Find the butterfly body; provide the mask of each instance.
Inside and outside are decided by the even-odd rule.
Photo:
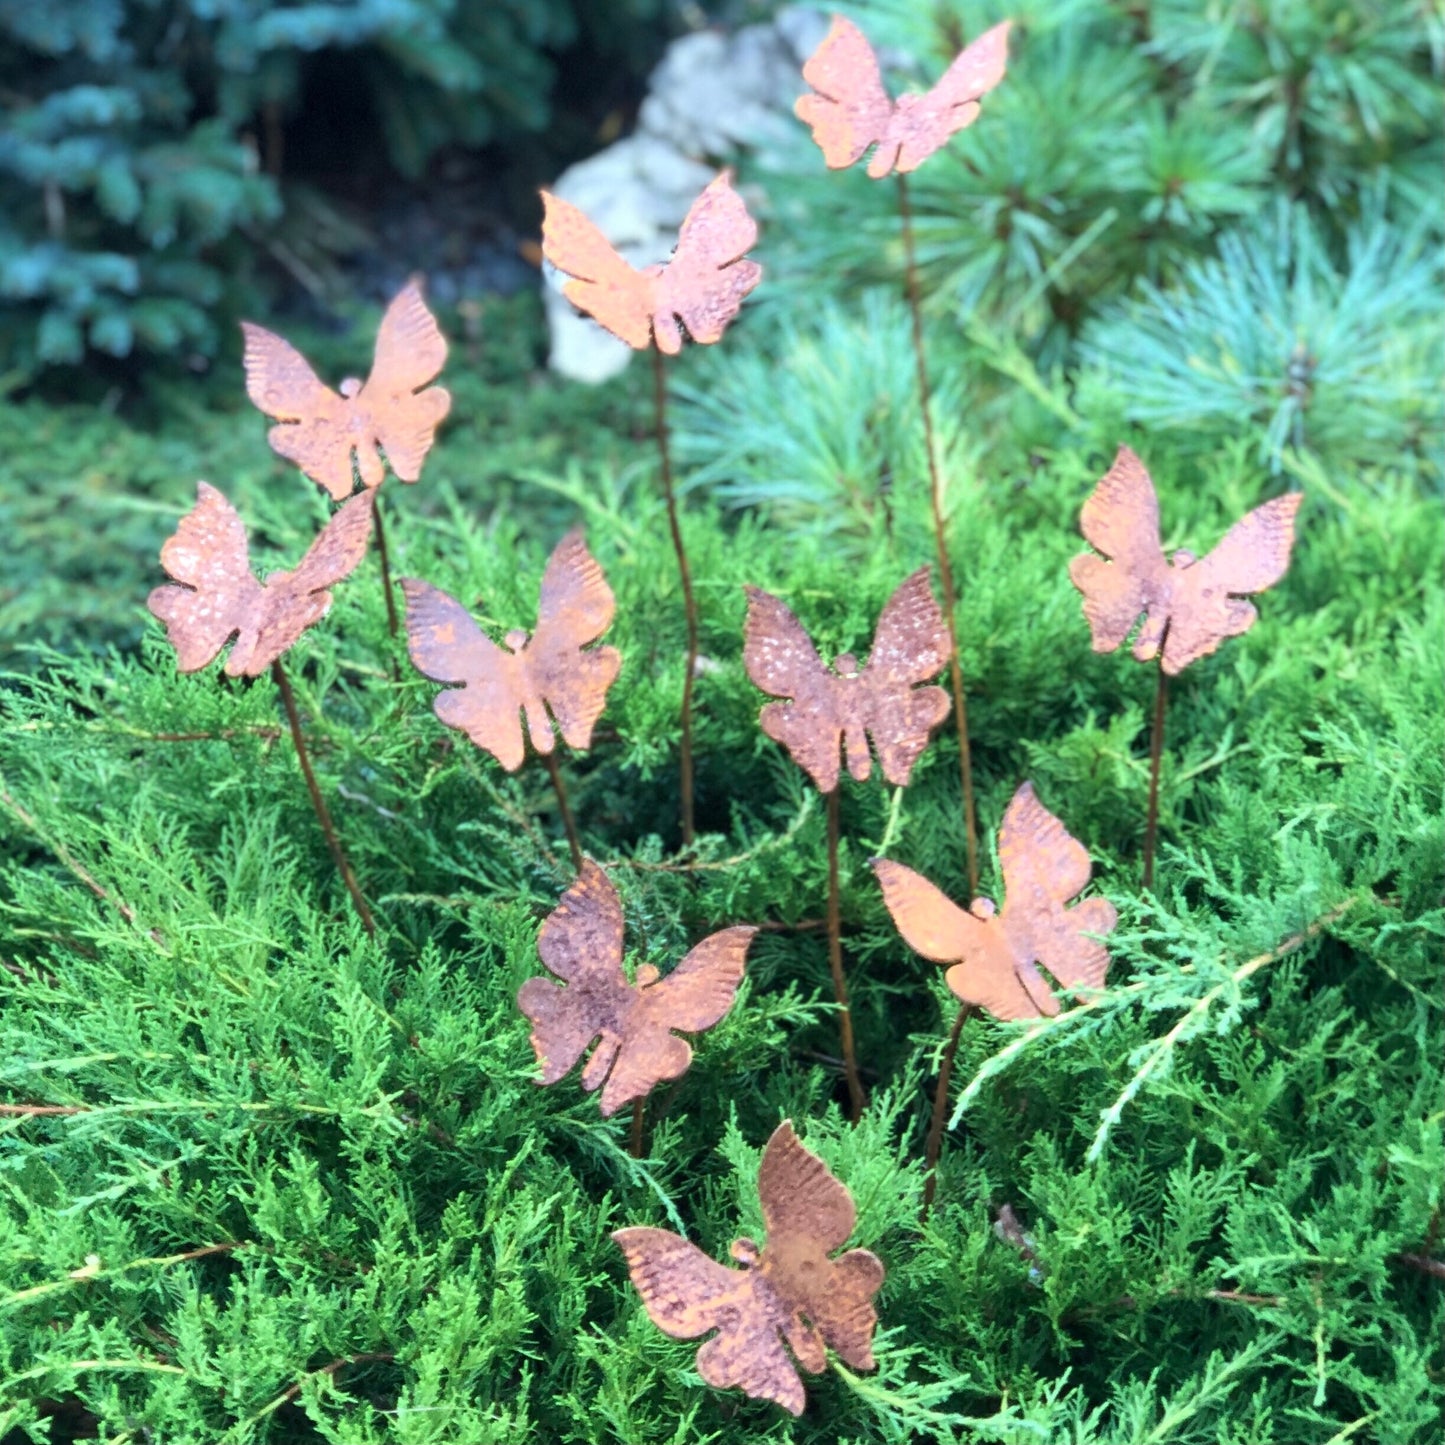
[[[756,587],[745,588],[749,600],[743,659],[750,678],[765,693],[788,700],[763,705],[759,722],[766,735],[783,745],[823,793],[834,791],[840,776],[840,753],[855,781],[868,779],[875,750],[889,783],[905,785],[934,728],[948,715],[948,694],[938,686],[918,686],[939,673],[948,659],[948,637],[941,613],[931,594],[927,567],[906,578],[884,607],[867,664],[860,668],[852,653],[841,654],[829,670],[797,618],[780,599]]]
[[[1097,552],[1078,555],[1070,564],[1070,578],[1081,594],[1095,652],[1115,651],[1143,617],[1131,651],[1140,662],[1159,658],[1164,673],[1174,676],[1194,661],[1215,651],[1228,638],[1247,632],[1259,615],[1247,596],[1276,584],[1288,569],[1301,493],[1287,493],[1247,513],[1210,552],[1201,557],[1181,548],[1167,559],[1160,543],[1158,498],[1147,470],[1131,449],[1120,447],[1113,464],[1084,505],[1081,518],[1083,534]]]
[[[664,1229],[640,1228],[621,1229],[612,1235],[626,1257],[631,1278],[654,1324],[676,1339],[718,1332],[697,1351],[697,1367],[704,1380],[718,1388],[738,1387],[752,1397],[772,1400],[796,1415],[802,1412],[806,1397],[798,1369],[819,1374],[825,1367],[828,1346],[853,1368],[874,1369],[871,1341],[877,1317],[872,1301],[884,1279],[883,1265],[870,1251],[855,1248],[833,1258],[852,1233],[856,1212],[847,1190],[797,1138],[790,1123],[783,1122],[768,1141],[759,1170],[758,1187],[766,1229],[762,1246],[745,1237],[734,1241],[729,1252],[742,1271],[717,1263],[695,1245]]]
[[[1108,951],[1096,938],[1113,930],[1118,913],[1108,900],[1093,897],[1071,907],[1066,905],[1087,885],[1091,870],[1088,853],[1038,801],[1030,784],[1023,784],[1010,802],[998,839],[1005,889],[1004,905],[998,911],[988,899],[978,899],[965,911],[914,870],[882,858],[872,862],[888,908],[905,941],[922,956],[951,965],[944,978],[954,995],[1004,1020],[1056,1015],[1061,1007],[1037,965],[1042,964],[1059,983],[1070,989],[1102,987],[1109,963]]]
[[[545,967],[562,985],[540,977],[527,980],[518,993],[519,1008],[532,1024],[532,1043],[542,1070],[541,1083],[548,1086],[566,1076],[591,1046],[596,1045],[581,1074],[582,1087],[591,1093],[601,1087],[601,1112],[605,1117],[648,1093],[659,1082],[680,1077],[691,1063],[692,1047],[672,1031],[700,1032],[716,1024],[730,1009],[743,976],[747,949],[756,930],[747,926],[725,929],[701,941],[665,978],[646,965],[630,984],[622,970],[623,919],[617,893],[601,868],[586,859],[577,879],[542,927],[537,947]]]
[[[569,278],[562,289],[569,300],[634,349],[644,349],[654,341],[660,351],[673,356],[682,350],[683,326],[694,341],[705,345],[717,342],[763,274],[760,266],[743,258],[757,241],[757,226],[731,184],[731,172],[724,171],[705,188],[682,222],[676,249],[670,262],[635,269],[619,255],[596,226],[577,206],[544,191],[543,254]]]
[[[267,433],[270,446],[339,500],[349,496],[354,487],[353,464],[365,488],[379,487],[386,473],[381,451],[400,481],[416,482],[438,427],[450,410],[450,394],[442,387],[428,386],[443,367],[447,351],[445,340],[422,299],[419,282],[413,281],[389,304],[379,328],[373,367],[365,382],[348,376],[335,392],[323,384],[301,354],[284,339],[253,323],[242,323],[247,392],[258,409],[280,422]]]
[[[580,532],[573,530],[553,551],[543,575],[537,629],[531,634],[515,628],[498,644],[485,635],[461,604],[445,592],[417,579],[403,579],[409,652],[416,667],[433,681],[458,685],[437,695],[433,709],[442,723],[466,732],[476,745],[492,753],[507,771],[515,771],[526,758],[522,721],[535,751],[544,755],[555,751],[557,730],[570,747],[585,749],[621,665],[621,654],[612,646],[590,647],[609,627],[615,610],[614,596]]]
[[[251,571],[246,530],[234,508],[218,489],[201,481],[196,504],[161,548],[161,564],[177,584],[154,588],[148,599],[148,609],[165,624],[181,672],[194,672],[208,665],[233,636],[236,641],[223,668],[228,676],[254,676],[265,670],[330,609],[332,588],[360,563],[370,538],[372,519],[369,500],[356,498],[335,512],[295,570],[270,572],[263,583]]]
[[[981,98],[1000,83],[1006,70],[1009,22],[1003,22],[980,35],[958,56],[933,88],[923,93],[907,93],[892,102],[884,88],[877,58],[865,37],[851,21],[835,15],[828,33],[803,68],[803,77],[813,90],[795,101],[795,114],[811,128],[829,169],[849,168],[875,145],[866,173],[877,180],[894,172],[909,173],[979,116]]]

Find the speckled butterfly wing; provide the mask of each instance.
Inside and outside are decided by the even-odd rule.
[[[611,645],[585,650],[610,627],[615,611],[615,598],[598,563],[588,551],[581,530],[573,530],[564,537],[549,559],[543,575],[537,628],[524,652],[533,687],[550,709],[568,746],[582,750],[590,746],[593,729],[604,708],[607,692],[621,668],[621,654]]]
[[[1100,652],[1112,651],[1123,643],[1143,613],[1151,613],[1149,627],[1157,637],[1168,614],[1173,587],[1172,573],[1160,543],[1158,501],[1152,481],[1141,460],[1128,447],[1120,447],[1113,464],[1083,505],[1081,517],[1082,534],[1100,555],[1082,554],[1070,561],[1069,576],[1083,597],[1083,609],[1091,630],[1093,650]]]
[[[944,978],[955,996],[1004,1021],[1037,1017],[1041,1011],[1019,979],[999,918],[984,919],[960,907],[921,874],[894,861],[879,859],[871,863],[883,891],[885,904],[903,940],[921,956],[940,963],[951,964]]]
[[[806,1399],[798,1372],[783,1345],[771,1313],[757,1294],[753,1270],[735,1270],[714,1262],[696,1246],[669,1231],[644,1227],[620,1229],[611,1235],[626,1257],[629,1274],[650,1318],[667,1336],[690,1340],[715,1329],[718,1333],[697,1352],[697,1366],[702,1378],[716,1389],[741,1388],[749,1397],[770,1400],[799,1416]]]
[[[1003,80],[1007,68],[1010,22],[1004,21],[981,34],[960,53],[936,84],[922,96],[903,96],[890,122],[888,141],[897,145],[896,169],[903,173],[912,172],[950,138],[973,122],[981,111],[980,100]],[[884,146],[880,150],[868,172],[876,178],[888,174]]]
[[[1232,527],[1216,547],[1199,560],[1173,569],[1174,585],[1169,627],[1163,641],[1162,669],[1172,676],[1194,661],[1215,651],[1225,639],[1245,633],[1257,618],[1257,610],[1244,596],[1264,591],[1279,582],[1287,570],[1293,546],[1295,519],[1304,494],[1294,491],[1256,507]]]
[[[507,771],[516,771],[525,759],[525,744],[520,715],[521,703],[517,687],[517,660],[486,636],[461,604],[444,591],[418,579],[406,578],[401,580],[406,603],[406,629],[409,655],[418,670],[432,681],[453,685],[436,696],[432,707],[441,723],[465,732],[475,745],[492,754]]]
[[[867,665],[862,672],[866,726],[887,780],[896,786],[907,785],[914,763],[926,747],[933,729],[945,719],[951,706],[947,692],[938,686],[918,686],[937,676],[949,659],[949,638],[943,616],[931,592],[929,569],[925,567],[910,575],[894,592],[880,615]]]
[[[705,188],[684,219],[674,255],[655,278],[653,329],[657,345],[665,354],[678,354],[683,340],[676,321],[680,317],[692,339],[699,344],[715,344],[740,310],[744,299],[760,282],[763,268],[744,257],[757,241],[758,227],[731,184],[731,171],[724,171]]]
[[[592,1042],[601,1036],[602,1041],[583,1071],[583,1086],[590,1091],[598,1087],[611,1066],[622,1037],[617,1023],[630,1007],[631,988],[622,970],[623,916],[617,893],[603,870],[589,858],[555,910],[544,921],[538,937],[538,953],[546,969],[566,986],[561,987],[541,977],[530,978],[520,987],[518,1005],[532,1025],[531,1040],[542,1071],[540,1083],[551,1085],[569,1073]]]
[[[373,516],[369,496],[354,496],[335,512],[312,543],[296,570],[268,575],[256,605],[240,632],[225,669],[231,675],[258,675],[288,650],[306,630],[329,611],[332,600],[330,589],[350,575],[365,557],[371,534]]]
[[[791,610],[778,598],[756,587],[745,587],[748,600],[743,657],[748,676],[765,694],[788,700],[764,705],[759,716],[763,733],[785,747],[823,793],[831,792],[838,784],[843,726],[836,699],[839,682],[825,665],[807,633]]]
[[[746,955],[756,928],[741,926],[720,931],[699,942],[668,975],[639,989],[637,1002],[631,1011],[614,1066],[602,1090],[601,1113],[608,1117],[626,1104],[646,1096],[658,1083],[681,1077],[692,1061],[692,1047],[673,1032],[698,1033],[715,1026],[731,1009],[744,974]]]
[[[591,315],[599,324],[634,349],[646,349],[651,339],[655,277],[632,267],[617,252],[594,223],[576,206],[543,190],[544,216],[542,235],[543,253],[547,260],[569,278],[563,286],[563,294],[579,310]]]
[[[176,532],[161,547],[160,558],[164,571],[180,585],[162,585],[151,592],[146,606],[164,624],[181,672],[190,673],[206,667],[255,612],[263,589],[250,569],[246,531],[238,514],[219,489],[200,481],[196,505],[180,519]]]
[[[871,46],[857,26],[843,16],[834,16],[828,33],[802,69],[803,78],[813,91],[795,100],[795,115],[810,127],[829,169],[844,169],[856,163],[871,146],[884,140],[894,107],[883,85],[878,62]],[[880,174],[886,175],[891,168],[896,146],[889,149]]]
[[[1066,904],[1086,887],[1092,873],[1088,851],[1066,831],[1061,821],[1040,804],[1029,782],[1019,787],[1005,814],[999,835],[999,857],[1005,885],[1005,902],[1000,921],[1018,947],[1033,955],[1062,986],[1071,989],[1101,989],[1110,961],[1105,945],[1088,935],[1109,933],[1118,921],[1115,906],[1104,898],[1092,898],[1069,909]],[[1046,1013],[1057,1013],[1057,1000]]]
[[[364,410],[372,434],[379,442],[394,473],[403,483],[416,483],[439,426],[450,410],[451,395],[444,387],[427,385],[441,373],[449,349],[438,325],[423,299],[420,284],[414,279],[390,302],[379,327],[372,371],[353,405]],[[375,455],[369,440],[360,454],[367,486],[379,484],[368,479],[367,454]]]

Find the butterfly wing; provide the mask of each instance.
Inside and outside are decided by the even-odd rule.
[[[160,586],[150,593],[147,604],[151,613],[164,623],[169,641],[176,650],[178,669],[185,674],[209,665],[232,636],[242,629],[255,612],[263,589],[250,570],[246,530],[237,512],[219,490],[204,481],[198,484],[197,504],[183,516],[174,535],[162,545],[160,559],[164,569],[181,586]]]
[[[1083,609],[1091,630],[1093,650],[1100,652],[1112,651],[1121,645],[1144,611],[1161,614],[1158,624],[1145,624],[1156,635],[1169,610],[1172,587],[1171,572],[1160,545],[1158,503],[1152,480],[1136,453],[1121,445],[1114,462],[1083,506],[1080,523],[1085,539],[1102,555],[1082,554],[1070,561],[1069,576],[1083,597]]]
[[[568,300],[634,349],[646,349],[651,337],[655,277],[630,267],[581,209],[543,190],[544,215],[542,241],[545,259],[570,278],[562,288]]]
[[[761,710],[760,723],[765,734],[785,747],[824,794],[837,787],[843,726],[838,707],[836,681],[795,615],[780,599],[756,587],[745,587],[748,601],[743,658],[749,677],[765,694],[792,701],[766,704]]]
[[[656,280],[653,329],[658,348],[666,354],[678,354],[682,339],[675,319],[680,317],[695,343],[716,343],[740,310],[744,299],[760,282],[763,268],[743,257],[756,242],[759,230],[740,196],[731,188],[731,171],[724,170],[705,188],[684,219],[675,253]]]
[[[242,629],[224,670],[230,675],[257,676],[288,650],[304,631],[328,613],[332,599],[328,589],[349,575],[364,558],[370,539],[373,516],[371,495],[365,493],[351,498],[331,517],[293,572],[279,572],[267,578],[257,609]]]
[[[433,702],[434,711],[440,722],[464,732],[477,746],[491,753],[508,772],[518,769],[526,756],[521,724],[516,659],[485,636],[464,607],[451,596],[423,581],[403,578],[408,650],[415,667],[432,681],[458,685],[440,693]]]
[[[982,1008],[996,1018],[1006,1020],[1038,1016],[1039,1010],[1019,980],[998,923],[962,909],[920,873],[889,860],[877,859],[872,864],[883,891],[885,903],[903,940],[924,958],[953,965],[944,976],[949,988],[962,1001]]]
[[[423,301],[420,282],[414,278],[390,303],[379,327],[372,370],[355,404],[365,408],[372,434],[379,440],[394,473],[402,482],[417,482],[424,461],[434,441],[436,430],[450,410],[451,397],[446,388],[427,386],[440,372],[447,357],[447,346],[436,320]],[[381,482],[378,468],[375,484]]]
[[[972,123],[980,112],[979,100],[1001,82],[1007,68],[1010,22],[1005,21],[980,34],[959,55],[932,89],[921,96],[903,96],[889,126],[886,144],[878,152],[868,173],[876,178],[886,175],[889,168],[876,169],[890,145],[897,145],[896,169],[902,173],[913,171],[952,136]]]
[[[941,686],[916,686],[938,675],[949,659],[949,638],[942,614],[931,592],[929,569],[925,567],[912,574],[896,589],[881,613],[869,659],[863,673],[866,724],[887,780],[898,787],[907,784],[914,763],[926,747],[932,731],[949,714],[949,696]]]
[[[1237,522],[1210,553],[1190,565],[1175,569],[1174,599],[1169,629],[1164,639],[1162,668],[1172,676],[1194,661],[1216,650],[1225,638],[1245,633],[1257,618],[1256,608],[1242,596],[1263,591],[1280,581],[1288,567],[1294,539],[1295,519],[1304,494],[1295,491],[1265,503]]]
[[[605,705],[607,692],[619,673],[622,655],[612,646],[583,650],[609,629],[615,612],[615,598],[598,563],[588,551],[581,529],[574,529],[563,538],[549,559],[542,579],[538,626],[524,653],[532,687],[551,709],[569,746],[579,749],[590,747],[593,728]]]
[[[715,1025],[731,1008],[744,973],[746,955],[756,928],[740,926],[720,931],[699,942],[669,975],[641,989],[641,1000],[633,1012],[614,1067],[602,1092],[601,1111],[607,1117],[627,1103],[646,1096],[660,1082],[680,1077],[691,1064],[691,1046],[672,1032],[699,1033]]]
[[[719,1333],[698,1351],[697,1364],[703,1379],[716,1388],[741,1388],[749,1397],[771,1400],[798,1416],[806,1403],[801,1381],[783,1346],[769,1312],[758,1296],[754,1271],[739,1271],[718,1264],[691,1243],[668,1231],[636,1226],[616,1231],[611,1236],[625,1254],[630,1277],[651,1320],[672,1338],[691,1339],[716,1328]]]
[[[885,139],[893,107],[883,85],[877,59],[869,43],[855,24],[841,16],[834,16],[826,36],[805,64],[801,74],[813,91],[796,99],[794,113],[809,126],[830,170],[853,166],[872,145]],[[889,148],[884,174],[891,168],[894,151]]]
[[[1092,871],[1088,851],[1066,831],[1060,820],[1040,804],[1029,782],[1019,787],[1005,814],[999,837],[999,856],[1005,883],[1005,906],[1000,920],[1020,956],[1039,960],[1064,988],[1102,988],[1110,960],[1104,944],[1085,935],[1111,932],[1118,918],[1114,906],[1103,898],[1090,899],[1071,909],[1064,906],[1087,885]]]
[[[588,858],[575,881],[540,928],[537,947],[543,965],[566,986],[558,986],[539,976],[526,981],[518,992],[518,1008],[532,1023],[531,1041],[542,1070],[541,1084],[553,1084],[569,1073],[592,1041],[602,1034],[604,1042],[583,1072],[583,1086],[594,1090],[611,1063],[620,1035],[619,1019],[631,1008],[635,995],[622,972],[623,918],[619,899],[605,872]]]
[[[354,485],[352,458],[354,442],[350,426],[353,404],[323,384],[298,350],[273,332],[243,321],[245,378],[248,395],[259,411],[281,422],[267,433],[271,447],[339,501],[350,495]]]

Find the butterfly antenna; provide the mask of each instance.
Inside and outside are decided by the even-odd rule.
[[[1162,665],[1164,641],[1161,637],[1157,677],[1157,684],[1151,736],[1151,758],[1144,847],[1143,886],[1146,891],[1152,891],[1158,818],[1158,800],[1167,699],[1167,677]]]
[[[943,610],[950,642],[949,665],[952,697],[959,738],[959,764],[965,827],[967,877],[970,896],[977,895],[979,876],[976,816],[966,701],[958,645],[952,572],[946,543],[941,474],[931,416],[931,399],[924,343],[920,292],[911,203],[906,175],[900,171],[896,175],[905,252],[905,273],[930,486],[932,514],[943,600]]]
[[[674,486],[666,411],[666,381],[662,353],[654,341],[652,348],[656,429],[663,488],[672,540],[678,564],[686,616],[687,648],[681,710],[681,775],[682,843],[684,848],[690,847],[694,837],[694,773],[692,743],[692,696],[699,645],[699,623],[691,575],[680,526]]]

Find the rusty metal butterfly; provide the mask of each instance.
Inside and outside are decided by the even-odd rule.
[[[646,349],[653,339],[661,352],[675,356],[682,348],[680,320],[695,343],[716,343],[762,277],[762,267],[744,257],[757,240],[757,226],[731,184],[731,171],[724,171],[705,188],[683,221],[674,255],[668,263],[636,270],[622,258],[588,217],[573,205],[543,190],[544,214],[542,247],[545,258],[570,278],[563,288],[568,300],[634,349]]]
[[[917,686],[937,676],[948,660],[950,640],[931,588],[929,567],[911,574],[892,595],[880,615],[869,660],[861,669],[852,653],[839,655],[830,671],[796,616],[778,597],[749,586],[743,658],[749,677],[765,693],[788,701],[765,704],[759,717],[763,732],[785,747],[823,793],[831,793],[839,782],[840,744],[854,780],[865,781],[871,772],[869,738],[890,784],[905,785],[934,728],[948,715],[949,697],[940,686]]]
[[[878,61],[868,41],[851,21],[836,15],[824,40],[803,67],[803,78],[813,90],[795,101],[795,114],[811,128],[829,169],[843,169],[856,163],[871,146],[877,146],[866,171],[874,179],[913,171],[953,135],[973,123],[980,111],[980,99],[1002,81],[1007,65],[1010,22],[1004,21],[981,34],[962,51],[931,90],[921,94],[903,94],[895,104],[884,89]]]
[[[147,603],[150,612],[165,624],[181,672],[192,672],[207,666],[234,635],[236,642],[223,669],[230,676],[257,676],[281,656],[331,607],[330,588],[348,576],[364,557],[373,526],[370,499],[362,494],[343,505],[329,520],[294,571],[273,572],[261,583],[251,571],[246,530],[236,510],[218,489],[205,482],[198,483],[198,503],[181,520],[175,534],[163,544],[160,555],[163,568],[180,586],[165,585],[152,590]]]
[[[439,426],[450,410],[451,396],[445,388],[429,385],[444,365],[448,349],[437,323],[423,301],[420,282],[414,279],[391,301],[379,326],[372,369],[365,383],[353,377],[342,381],[339,394],[323,384],[300,352],[276,334],[250,323],[241,323],[245,339],[244,362],[248,395],[261,412],[281,422],[267,434],[271,447],[340,501],[354,488],[353,457],[365,488],[379,487],[385,474],[379,446],[396,476],[403,482],[416,483]]]
[[[1225,639],[1245,633],[1257,619],[1257,610],[1243,597],[1269,588],[1283,577],[1289,565],[1301,493],[1287,493],[1248,512],[1203,559],[1182,549],[1166,560],[1160,538],[1158,499],[1149,473],[1133,450],[1120,446],[1115,461],[1082,508],[1083,536],[1103,555],[1081,554],[1070,562],[1070,578],[1081,594],[1095,652],[1109,652],[1122,645],[1142,614],[1145,618],[1131,651],[1143,662],[1159,656],[1164,674],[1176,675],[1192,662],[1215,651]]]
[[[737,925],[706,937],[663,979],[650,964],[639,968],[635,984],[623,974],[623,917],[618,894],[605,873],[593,860],[585,859],[576,880],[541,927],[537,950],[548,971],[563,981],[565,988],[538,976],[521,985],[518,1006],[532,1024],[531,1041],[542,1070],[541,1085],[551,1085],[565,1076],[594,1042],[598,1045],[582,1071],[581,1084],[589,1092],[601,1087],[601,1114],[609,1117],[625,1104],[645,1097],[659,1082],[680,1077],[690,1065],[693,1050],[674,1030],[697,1034],[715,1025],[730,1009],[744,973],[746,955],[756,928]]]
[[[891,916],[905,941],[927,959],[952,964],[944,979],[961,1001],[979,1006],[1000,1020],[1057,1015],[1061,1006],[1037,967],[1040,962],[1065,989],[1101,988],[1109,965],[1108,951],[1096,938],[1112,931],[1118,919],[1114,905],[1104,898],[1090,898],[1071,908],[1064,906],[1087,886],[1092,870],[1088,853],[1038,801],[1029,782],[1019,787],[1005,814],[998,839],[1005,903],[996,914],[993,902],[981,897],[966,912],[915,870],[882,858],[872,862]]]
[[[613,595],[580,530],[574,529],[563,538],[549,559],[543,575],[537,627],[531,637],[521,629],[508,631],[500,647],[484,634],[461,604],[442,590],[417,579],[403,579],[408,649],[416,668],[433,681],[459,685],[437,695],[433,708],[440,722],[463,731],[510,772],[519,768],[526,757],[521,715],[535,751],[545,756],[556,747],[552,718],[568,746],[585,750],[621,665],[621,654],[611,645],[588,649],[610,626],[615,608]]]
[[[730,1252],[742,1272],[717,1263],[693,1244],[666,1230],[644,1227],[624,1228],[611,1235],[626,1255],[630,1276],[653,1323],[673,1338],[692,1339],[714,1329],[719,1332],[697,1351],[697,1369],[705,1381],[716,1388],[741,1388],[749,1397],[770,1400],[799,1416],[807,1400],[798,1367],[816,1375],[826,1367],[825,1345],[856,1369],[873,1369],[872,1336],[878,1318],[872,1302],[884,1279],[884,1266],[872,1252],[859,1248],[830,1259],[854,1232],[855,1208],[847,1188],[799,1140],[787,1120],[769,1138],[759,1168],[758,1189],[766,1231],[762,1247],[746,1237],[733,1242]]]

